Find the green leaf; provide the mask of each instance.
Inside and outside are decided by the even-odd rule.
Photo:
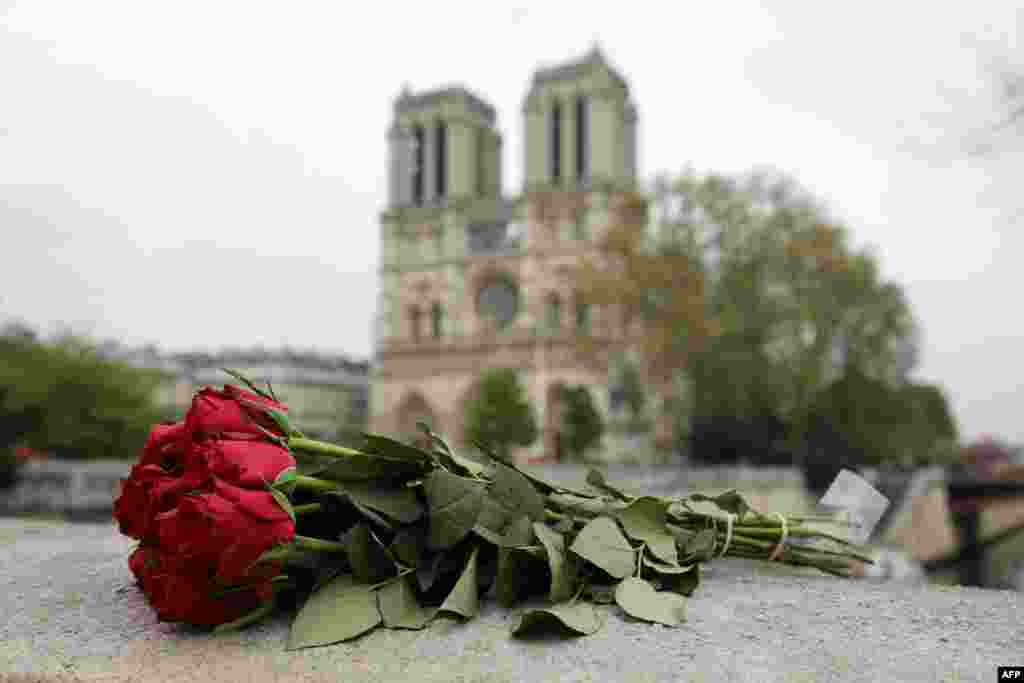
[[[698,566],[696,563],[684,565],[680,565],[676,563],[663,563],[651,554],[645,554],[642,559],[643,569],[649,569],[659,575],[674,575],[683,574],[692,571]]]
[[[366,519],[374,524],[379,529],[391,531],[394,529],[394,523],[380,515],[371,509],[355,501],[350,499],[352,506]]]
[[[611,604],[615,602],[614,594],[615,586],[602,585],[596,584],[587,584],[583,592],[589,600],[597,604]]]
[[[297,467],[289,467],[282,471],[275,480],[272,485],[273,488],[281,491],[287,495],[291,495],[296,487],[297,475]]]
[[[340,482],[357,481],[400,481],[417,476],[422,473],[424,468],[418,464],[405,459],[395,458],[379,455],[373,455],[356,452],[344,457],[332,458],[333,462],[318,474],[322,478]]]
[[[663,590],[671,591],[683,595],[690,596],[698,586],[700,582],[700,564],[693,564],[691,570],[681,574],[667,575],[662,575],[658,577],[658,582]]]
[[[342,483],[342,488],[349,496],[353,502],[380,512],[395,520],[404,524],[410,524],[419,520],[424,514],[424,509],[416,494],[412,489],[402,486],[390,486],[386,483],[374,481],[360,482],[351,481]]]
[[[608,483],[601,472],[595,469],[591,468],[588,472],[586,479],[587,483],[596,488],[622,501],[627,502],[632,501],[634,497],[630,496]]]
[[[595,610],[591,605],[580,602],[558,604],[545,608],[527,610],[523,612],[517,624],[513,628],[511,633],[515,636],[522,636],[546,630],[552,625],[563,628],[576,635],[590,635],[601,629],[602,623]]]
[[[490,530],[478,524],[473,527],[472,531],[479,536],[479,537],[497,547],[505,547],[505,540],[503,535]]]
[[[239,372],[225,368],[221,368],[221,370],[235,379],[241,382],[254,393],[271,400],[275,400],[273,396],[263,391],[250,380]]]
[[[552,602],[559,603],[572,598],[577,569],[572,557],[567,554],[564,536],[553,530],[541,522],[534,522],[533,529],[535,534],[542,544],[546,552],[551,576],[551,581],[549,597]]]
[[[498,552],[498,564],[494,583],[495,589],[495,598],[499,605],[506,607],[514,606],[529,588],[531,557],[527,552],[511,547],[499,547]]]
[[[346,548],[346,554],[352,569],[352,573],[356,580],[362,583],[376,583],[386,579],[394,577],[398,572],[390,555],[365,523],[359,523],[346,533],[342,540]]]
[[[479,477],[488,470],[483,464],[471,459],[461,456],[454,452],[442,438],[436,434],[424,422],[417,422],[417,427],[427,436],[434,448],[435,453],[440,456],[444,466],[464,476]]]
[[[427,626],[437,613],[437,609],[421,606],[417,600],[409,581],[409,577],[403,576],[380,589],[377,593],[378,607],[385,626],[389,628],[419,630]]]
[[[279,474],[273,483],[274,488],[278,488],[289,483],[294,482],[297,478],[297,472],[296,467],[288,467]]]
[[[665,563],[676,565],[678,557],[674,536],[666,528],[666,511],[670,503],[657,498],[646,496],[635,500],[624,510],[617,515],[626,533],[631,539],[645,543],[648,550]]]
[[[579,533],[570,548],[575,554],[600,568],[615,578],[624,578],[634,573],[636,568],[636,554],[614,520],[609,517],[598,517],[587,524]]]
[[[221,634],[236,631],[251,625],[267,617],[272,613],[275,606],[275,602],[272,598],[250,612],[232,621],[217,625],[213,630],[213,634]]]
[[[500,605],[507,607],[514,605],[528,590],[533,571],[534,559],[529,546],[534,540],[533,524],[525,515],[510,524],[499,545],[497,569],[495,579],[495,598]],[[544,551],[542,547],[536,548],[544,559]]]
[[[424,529],[417,527],[407,527],[399,530],[392,541],[390,548],[393,555],[403,564],[408,567],[418,567],[422,559],[425,547]]]
[[[361,434],[365,444],[360,450],[368,454],[382,456],[397,460],[401,460],[421,466],[426,466],[431,460],[430,454],[420,449],[384,436],[365,433]]]
[[[512,462],[506,462],[485,446],[476,442],[474,445],[494,462],[499,462],[515,470],[526,478],[544,495],[548,495],[555,493],[570,494],[586,498],[593,498],[598,497],[591,493],[576,490],[551,483],[537,477]]]
[[[533,524],[529,518],[525,516],[520,516],[507,527],[503,539],[503,545],[507,547],[519,547],[528,546],[532,544],[535,538],[534,533]]]
[[[615,595],[616,602],[626,613],[635,618],[674,627],[685,621],[685,598],[673,593],[657,593],[648,581],[634,577],[630,577],[621,582],[616,588]]]
[[[296,462],[297,475],[306,476],[317,476],[335,462],[335,459],[327,456],[319,456],[306,452],[293,449],[292,454]]]
[[[467,561],[466,566],[456,585],[440,607],[438,611],[458,614],[467,620],[477,616],[479,609],[479,603],[477,569],[477,557],[480,547],[474,547]]]
[[[492,483],[484,500],[477,524],[497,533],[503,533],[510,523],[522,516],[526,516],[530,521],[544,521],[544,501],[532,484],[522,475],[508,466],[497,463],[494,470]]]
[[[704,529],[689,539],[682,551],[681,563],[686,564],[708,560],[712,559],[716,544],[716,532],[712,529]]]
[[[296,434],[298,432],[292,426],[289,419],[285,413],[270,408],[266,408],[265,412],[281,430],[286,435]]]
[[[464,478],[439,469],[431,472],[425,480],[424,485],[429,511],[429,532],[428,547],[432,550],[448,548],[459,542],[475,525],[483,504],[485,493],[484,485],[480,482]]]
[[[286,511],[290,517],[293,523],[298,522],[293,508],[286,494],[276,489],[270,488],[269,491],[272,496],[282,509]]]
[[[729,490],[713,497],[698,493],[692,494],[687,499],[697,502],[709,502],[713,503],[722,510],[735,514],[741,518],[753,509],[742,496],[735,490]]]
[[[292,623],[287,649],[291,650],[331,644],[351,639],[370,631],[381,623],[382,619],[372,585],[356,583],[351,575],[342,574],[323,586],[307,600]]]

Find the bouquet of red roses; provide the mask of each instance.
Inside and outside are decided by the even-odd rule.
[[[255,623],[289,601],[299,608],[288,641],[291,649],[351,639],[377,627],[423,628],[439,613],[474,618],[480,597],[490,595],[509,608],[530,596],[545,595],[550,604],[522,612],[512,632],[518,634],[551,623],[572,634],[594,633],[602,623],[592,603],[614,603],[632,617],[672,625],[684,622],[684,601],[699,584],[699,564],[727,555],[807,566],[848,577],[851,560],[872,562],[855,543],[807,523],[849,524],[834,516],[765,515],[752,509],[736,490],[712,497],[696,494],[678,498],[628,495],[591,470],[585,492],[545,482],[479,447],[487,462],[461,456],[423,425],[429,446],[421,448],[367,433],[359,450],[308,439],[289,423],[286,405],[233,372],[248,387],[199,390],[182,422],[156,425],[115,502],[114,515],[123,533],[140,541],[128,564],[160,620],[233,628]],[[700,504],[711,504],[725,515],[697,511]]]

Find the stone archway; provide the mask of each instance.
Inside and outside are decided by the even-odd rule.
[[[408,394],[402,399],[397,410],[397,422],[399,438],[420,447],[429,445],[417,425],[418,421],[428,425],[433,431],[437,432],[439,427],[436,414],[424,397],[416,391]]]

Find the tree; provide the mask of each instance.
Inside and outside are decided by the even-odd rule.
[[[603,421],[594,404],[590,391],[584,386],[571,386],[560,385],[558,398],[562,407],[562,422],[559,434],[559,445],[573,460],[579,460],[586,451],[599,443],[604,431]],[[557,455],[561,459],[562,453]]]
[[[465,407],[464,438],[467,443],[478,443],[493,450],[500,456],[508,459],[512,445],[527,447],[537,439],[538,429],[533,410],[515,370],[509,369],[490,369],[481,374],[471,398]]]
[[[688,385],[687,398],[678,404],[692,416],[733,416],[747,420],[776,415],[790,425],[793,444],[801,443],[809,430],[811,404],[839,371],[835,356],[841,352],[846,363],[877,379],[894,375],[917,329],[900,286],[882,280],[872,254],[849,247],[845,232],[809,194],[785,176],[759,171],[740,177],[686,173],[673,180],[660,179],[650,200],[635,194],[624,199],[596,254],[585,259],[575,273],[575,284],[589,302],[607,311],[609,318],[623,322],[581,343],[581,355],[590,358],[618,343],[634,348],[643,360],[645,377],[652,391],[673,392],[673,385]]]
[[[152,424],[161,418],[154,405],[154,392],[160,378],[156,372],[139,370],[122,363],[104,359],[88,341],[70,336],[48,343],[38,342],[33,335],[19,334],[0,336],[0,451],[19,444],[60,457],[89,459],[100,458],[129,458],[143,444]]]

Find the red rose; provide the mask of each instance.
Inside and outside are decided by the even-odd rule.
[[[159,466],[137,464],[132,467],[130,477],[122,480],[120,493],[114,503],[114,517],[118,522],[121,533],[133,538],[142,539],[152,536],[156,531],[152,524],[157,514],[172,509],[183,494],[202,485],[204,477],[202,472],[193,468],[187,470],[183,476],[170,475]]]
[[[255,441],[221,440],[217,439],[194,444],[189,457],[190,467],[202,467],[215,477],[244,488],[265,489],[264,484],[272,484],[283,471],[296,467],[295,459],[285,448],[268,441]]]
[[[185,419],[188,432],[193,440],[200,440],[208,438],[251,439],[265,436],[267,431],[279,436],[284,436],[283,432],[268,414],[268,409],[286,414],[287,408],[281,404],[231,385],[226,385],[222,392],[208,387],[200,390],[193,400]]]
[[[147,465],[173,466],[181,462],[187,448],[188,440],[185,422],[176,423],[161,423],[153,426],[145,444],[140,459],[140,464]]]
[[[132,554],[129,559],[129,567],[139,583],[142,584],[145,591],[146,577],[160,569],[159,558],[159,551],[157,547],[152,545],[140,545]]]
[[[295,526],[290,516],[267,491],[243,489],[214,478],[213,491],[181,497],[176,508],[158,515],[156,525],[160,545],[168,562],[177,569],[196,564],[208,564],[216,568],[216,577],[229,585],[243,577],[257,559],[266,551],[277,545],[290,542],[294,538]]]
[[[148,577],[143,587],[151,604],[157,612],[161,622],[185,622],[198,625],[217,625],[237,619],[259,606],[272,596],[272,586],[270,580],[280,572],[280,563],[268,563],[247,576],[244,583],[238,584],[245,590],[234,590],[216,598],[213,593],[224,588],[217,585],[209,568],[201,563],[195,563],[175,570],[161,569],[153,571]]]

